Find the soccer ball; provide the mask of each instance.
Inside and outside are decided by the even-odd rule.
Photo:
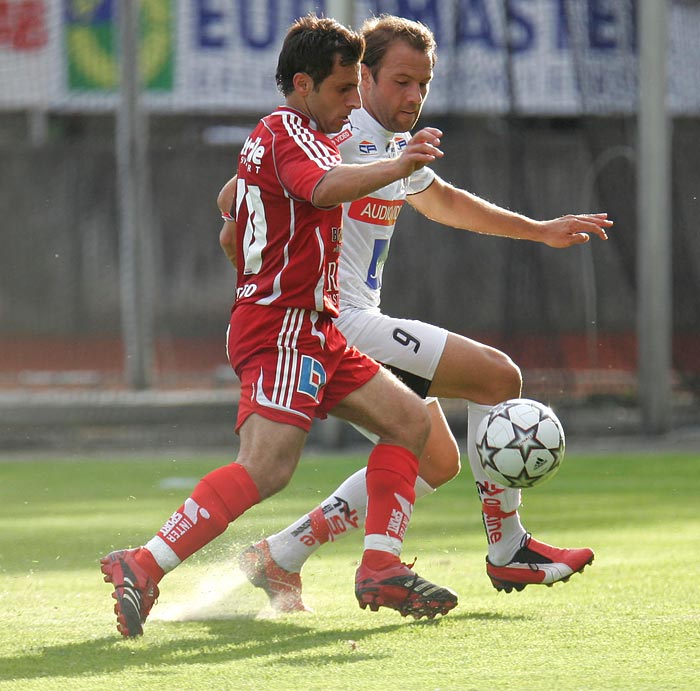
[[[531,488],[552,478],[556,473],[564,457],[565,443],[564,431],[558,418],[550,408],[536,401],[528,399],[511,399],[497,405],[480,423],[476,432],[476,444],[483,470],[492,481],[511,488]]]

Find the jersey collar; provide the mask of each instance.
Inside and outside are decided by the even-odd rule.
[[[377,139],[376,144],[385,149],[395,137],[396,133],[387,130],[376,120],[372,117],[364,107],[352,111],[349,117],[352,128],[359,128],[364,137],[368,135]]]
[[[317,123],[307,114],[300,110],[288,105],[282,105],[278,106],[275,112],[279,112],[286,111],[292,112],[300,116],[305,124],[305,125],[314,130],[318,130]]]

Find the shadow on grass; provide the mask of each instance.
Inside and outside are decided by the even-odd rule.
[[[39,647],[34,652],[16,656],[0,657],[0,681],[57,677],[74,677],[122,672],[126,669],[151,668],[167,665],[228,663],[262,657],[271,657],[275,664],[300,665],[334,663],[354,663],[369,659],[379,659],[389,655],[381,653],[367,654],[356,649],[355,645],[372,636],[393,632],[405,626],[435,627],[461,620],[476,620],[511,621],[525,618],[483,612],[453,614],[447,619],[421,620],[408,623],[400,620],[395,624],[372,627],[334,629],[322,631],[310,626],[276,620],[260,620],[248,617],[202,622],[208,629],[207,635],[160,643],[151,636],[126,641],[117,635],[66,645]],[[334,654],[319,650],[316,656],[313,651],[329,645],[339,645],[339,652]],[[163,622],[162,626],[174,629],[191,625],[191,623]],[[292,656],[300,651],[305,653],[304,661]]]

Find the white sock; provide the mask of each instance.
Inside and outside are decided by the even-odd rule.
[[[290,572],[300,572],[305,562],[323,543],[335,541],[363,527],[367,507],[366,468],[362,468],[348,478],[326,499],[313,511],[303,516],[283,530],[267,538],[271,555],[279,566]],[[419,476],[415,483],[416,499],[436,491]]]
[[[521,500],[521,491],[517,489],[507,488],[490,480],[481,466],[475,440],[477,426],[493,407],[468,402],[467,452],[472,473],[476,481],[477,490],[482,503],[482,516],[488,543],[488,557],[490,562],[500,566],[509,562],[520,547],[521,541],[526,532],[522,525],[517,511]],[[500,514],[508,514],[512,512],[510,516],[504,517]]]

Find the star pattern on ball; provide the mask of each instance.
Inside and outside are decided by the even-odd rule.
[[[540,482],[540,478],[536,477],[531,477],[529,476],[525,467],[524,466],[520,474],[514,477],[508,477],[509,480],[511,480],[511,486],[518,487],[523,489],[532,488]]]
[[[559,466],[564,447],[563,434],[558,420],[551,410],[535,401],[517,399],[505,402],[496,407],[480,423],[475,442],[481,465],[487,476],[495,483],[514,488],[532,488],[551,478]],[[543,427],[543,423],[551,421],[555,428],[551,430],[551,425]],[[559,445],[553,444],[556,436],[559,440]]]
[[[482,466],[487,466],[500,473],[500,472],[494,460],[496,454],[500,449],[497,447],[491,447],[488,443],[486,434],[485,433],[479,444],[477,444],[477,448],[482,461]]]
[[[514,435],[510,442],[504,447],[519,450],[524,463],[526,462],[533,451],[546,449],[547,447],[535,437],[539,423],[539,419],[536,424],[526,428],[519,427],[516,423],[513,423],[513,431]]]

